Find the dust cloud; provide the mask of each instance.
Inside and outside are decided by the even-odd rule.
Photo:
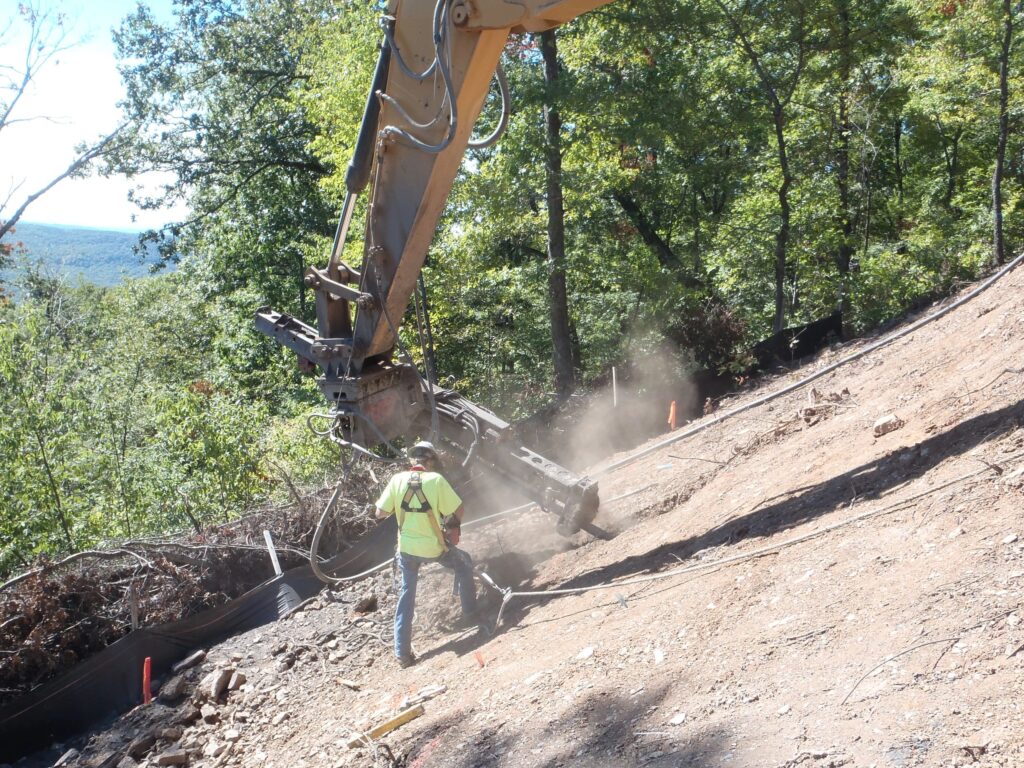
[[[544,413],[520,424],[524,444],[578,473],[614,454],[629,450],[650,439],[669,430],[668,419],[671,402],[676,402],[677,426],[702,415],[706,398],[717,398],[734,387],[731,378],[703,370],[694,370],[694,365],[680,356],[679,351],[667,344],[651,352],[636,356],[616,371],[616,385],[613,392],[612,374],[608,372],[595,390],[583,396],[573,397],[553,414]]]
[[[618,368],[614,390],[610,371],[596,389],[583,396],[573,397],[553,414],[547,411],[516,425],[521,444],[578,473],[615,454],[627,451],[651,438],[668,432],[669,405],[675,400],[678,426],[703,414],[704,397],[715,397],[723,393],[731,381],[697,370],[669,344],[634,358]],[[520,489],[485,470],[477,468],[452,479],[467,509],[463,543],[472,552],[475,560],[501,585],[511,585],[528,578],[538,563],[575,547],[591,535],[582,533],[568,539],[556,532],[556,516],[538,509]],[[628,525],[631,504],[617,504],[606,499],[602,503],[596,523],[612,533]],[[491,520],[481,519],[522,506],[526,508]],[[451,461],[448,469],[455,470],[458,462]]]

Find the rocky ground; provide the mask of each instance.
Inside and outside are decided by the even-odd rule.
[[[613,541],[559,539],[542,513],[530,512],[464,533],[463,543],[497,584],[523,591],[588,588],[578,593],[511,598],[496,633],[443,631],[454,614],[450,576],[435,568],[424,581],[414,647],[421,661],[406,671],[396,667],[389,650],[393,594],[390,573],[321,596],[291,617],[208,650],[205,660],[163,685],[165,701],[138,708],[67,756],[64,765],[158,765],[284,767],[395,765],[458,768],[493,766],[723,766],[787,768],[1024,765],[1024,629],[1021,624],[1024,583],[1024,401],[1024,271],[1020,271],[948,316],[795,392],[608,472],[596,467],[605,501],[597,522],[619,533]],[[802,368],[723,404],[726,410],[784,386],[870,343],[871,339],[835,348]],[[420,700],[424,712],[392,732],[349,746],[353,739]],[[501,596],[481,586],[493,622]],[[598,413],[580,427],[599,439]]]

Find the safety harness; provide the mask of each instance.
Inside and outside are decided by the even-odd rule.
[[[400,505],[400,510],[396,511],[399,533],[404,525],[406,513],[422,513],[426,514],[431,528],[442,549],[442,556],[448,552],[448,543],[442,532],[436,516],[422,488],[422,482],[420,474],[422,467],[416,466],[411,471],[406,490]],[[411,507],[410,503],[414,498],[419,502],[419,507]]]

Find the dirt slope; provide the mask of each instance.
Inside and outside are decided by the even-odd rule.
[[[612,542],[587,540],[566,552],[537,512],[464,536],[464,544],[498,582],[528,589],[587,586],[688,568],[670,578],[551,599],[511,600],[498,635],[446,634],[429,625],[450,606],[450,578],[439,574],[426,580],[414,646],[422,661],[410,670],[398,670],[385,646],[393,603],[386,577],[322,599],[315,609],[212,650],[207,665],[231,664],[245,671],[249,682],[220,705],[217,723],[186,728],[178,745],[192,750],[189,765],[289,767],[392,764],[372,749],[347,749],[348,734],[391,716],[406,696],[430,684],[448,690],[425,703],[426,714],[381,739],[404,765],[461,768],[476,766],[1024,766],[1024,630],[1020,623],[1024,570],[1024,403],[1021,398],[1024,349],[1024,271],[1018,270],[982,296],[946,317],[800,391],[718,425],[601,478],[603,499],[632,494],[604,506],[599,522],[622,531]],[[176,715],[168,708],[133,715],[95,741],[80,762],[164,717]],[[775,389],[858,348],[855,344],[833,350],[803,369],[763,384]],[[354,622],[352,599],[372,589],[379,608]],[[871,427],[889,413],[905,422],[898,430],[876,438]],[[141,763],[152,765],[174,745],[167,737]],[[216,740],[232,746],[215,758],[201,755]],[[727,409],[767,389],[726,402]]]

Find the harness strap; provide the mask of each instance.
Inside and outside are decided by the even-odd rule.
[[[435,536],[442,549],[442,555],[448,552],[448,544],[430,504],[422,489],[422,482],[419,472],[413,471],[410,476],[406,490],[400,505],[400,509],[395,511],[400,533],[405,521],[405,513],[425,513]],[[411,507],[409,503],[414,497],[418,502],[420,507]]]

